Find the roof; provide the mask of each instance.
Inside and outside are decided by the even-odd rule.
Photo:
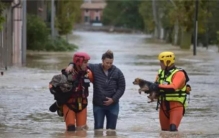
[[[83,9],[104,9],[106,5],[106,3],[105,2],[97,3],[92,3],[86,2],[82,4],[81,7]]]

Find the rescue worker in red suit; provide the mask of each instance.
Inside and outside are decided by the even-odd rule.
[[[75,65],[73,71],[71,72],[74,81],[70,96],[69,96],[67,102],[62,105],[63,115],[66,126],[66,130],[69,131],[73,131],[86,129],[87,117],[87,109],[88,99],[87,101],[88,93],[88,89],[90,81],[93,77],[92,78],[92,73],[87,67],[88,61],[90,60],[90,56],[86,53],[82,52],[78,52],[74,54],[73,58],[73,62]],[[50,89],[53,86],[49,85]]]
[[[189,78],[186,72],[182,69],[176,67],[174,63],[175,63],[175,56],[173,52],[165,51],[166,52],[161,52],[158,57],[160,64],[161,68],[158,72],[157,79],[156,77],[156,82],[150,85],[149,87],[149,91],[156,91],[159,93],[158,102],[158,106],[160,103],[159,117],[161,129],[164,131],[178,131],[178,128],[185,111],[185,108],[187,105],[186,99],[191,89],[190,85],[186,84],[189,80]]]

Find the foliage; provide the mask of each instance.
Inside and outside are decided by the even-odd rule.
[[[144,1],[140,4],[139,8],[139,12],[143,19],[144,23],[144,29],[145,29],[147,33],[152,33],[154,31],[155,27],[155,23],[153,19],[152,6],[152,1],[150,0],[146,0],[148,1]]]
[[[44,21],[39,17],[36,15],[28,15],[27,18],[27,49],[33,50],[44,51],[65,51],[74,50],[78,47],[74,46],[76,45],[70,44],[65,40],[64,39],[59,37],[54,39],[50,38],[49,34],[49,30],[46,25]]]
[[[123,27],[135,29],[142,29],[143,27],[143,20],[141,16],[138,11],[138,8],[141,2],[140,1],[130,0],[121,0],[117,1],[107,0],[107,5],[103,13],[103,24],[106,25],[111,25],[121,27]]]
[[[210,12],[210,16],[207,19],[205,26],[205,27],[207,31],[207,33],[202,33],[204,34],[200,36],[200,40],[206,39],[205,37],[207,37],[207,44],[208,43],[213,44],[217,43],[217,32],[219,29],[219,20],[218,16],[219,10],[219,1],[209,1],[208,8],[207,7],[209,14]]]
[[[158,14],[156,15],[159,22],[164,30],[166,34],[167,33],[169,32],[169,36],[175,34],[170,34],[175,32],[173,32],[174,25],[178,24],[180,28],[183,39],[180,41],[185,41],[189,42],[190,41],[189,37],[183,36],[186,35],[191,36],[193,32],[194,28],[195,5],[195,0],[176,0],[160,1],[156,1],[156,7],[151,3],[155,0],[149,0],[147,1],[142,1],[139,8],[139,11],[144,21],[144,26],[147,31],[151,33],[154,33],[155,28],[159,29],[154,19],[155,19],[153,12],[154,7]],[[215,6],[219,4],[217,1],[213,1],[199,0],[199,6],[198,11],[199,9],[198,18],[198,27],[199,39],[203,41],[205,39],[200,39],[207,36],[204,35],[209,31],[209,33],[214,34],[214,36],[209,36],[209,39],[214,38],[215,41],[216,34],[215,30],[218,30],[214,26],[219,26],[215,23],[210,25],[208,22],[210,21],[213,22],[219,18],[217,18],[219,11],[219,6]],[[185,43],[189,45],[186,47],[190,47],[189,43]],[[189,40],[185,40],[186,37]],[[168,39],[171,41],[174,39]],[[190,34],[186,33],[189,32]]]
[[[50,38],[48,40],[46,44],[45,45],[45,50],[48,51],[72,51],[77,49],[78,47],[76,45],[68,43],[68,41],[67,41],[61,37],[58,37],[54,39]]]
[[[82,4],[82,0],[57,0],[56,3],[57,7],[56,11],[56,26],[60,35],[65,35],[71,33],[72,30],[75,22],[79,22],[81,13],[80,6]]]
[[[139,7],[139,12],[141,15],[144,21],[144,27],[147,32],[152,33],[154,30],[156,25],[154,20],[153,13],[152,4],[152,0],[148,0],[146,1],[142,1]],[[173,7],[169,1],[157,1],[158,5],[163,5],[156,8],[158,8],[157,10],[159,14],[159,17],[158,17],[161,22],[163,28],[170,28],[172,27],[174,23],[173,22],[175,21],[171,21],[170,18],[170,13],[173,8]]]
[[[189,0],[191,1],[185,0],[178,0],[180,1],[175,1],[176,5],[176,7],[171,13],[171,19],[174,21],[178,20],[180,25],[184,31],[189,32],[191,32],[194,28],[194,24],[195,6],[195,0]],[[207,13],[207,8],[208,2],[205,0],[199,0],[199,9],[198,18],[199,22],[198,27],[199,32],[203,32],[205,31],[204,27],[204,23],[209,15],[208,11]]]
[[[49,34],[49,31],[45,23],[41,18],[36,15],[30,15],[32,14],[28,15],[27,16],[27,48],[30,49],[39,50],[43,50],[45,46],[46,41],[47,42]]]
[[[161,15],[161,20],[163,28],[169,28],[173,27],[173,24],[174,26],[176,20],[170,20],[171,18],[171,11],[173,11],[175,7],[168,1],[160,1],[160,4],[158,4],[163,6],[160,6],[159,11],[159,12],[164,14]]]
[[[7,7],[9,5],[0,1],[0,30],[4,29],[3,28],[3,23],[5,22],[5,18],[2,14],[3,10],[5,10]]]

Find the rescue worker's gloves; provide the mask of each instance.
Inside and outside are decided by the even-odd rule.
[[[56,102],[52,104],[49,109],[51,112],[56,112],[58,109]]]
[[[59,106],[57,102],[56,102],[52,104],[49,109],[51,112],[56,112],[57,110],[57,114],[61,117],[63,117],[64,113],[63,115],[63,111],[62,106]]]
[[[159,90],[159,84],[155,83],[152,83],[149,87],[149,91],[154,91],[158,92]]]
[[[58,105],[62,105],[56,101],[57,102],[55,102],[50,106],[49,110],[52,112],[56,112],[59,108],[60,106]]]

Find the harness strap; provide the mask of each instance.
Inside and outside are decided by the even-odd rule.
[[[168,119],[170,116],[168,112],[170,111],[170,105],[169,101],[164,101],[164,102],[166,109],[166,114],[164,111],[164,113]]]
[[[184,107],[187,97],[188,93],[185,91],[179,90],[181,91],[171,92],[160,92],[160,99],[159,97],[157,101],[157,105],[156,109],[157,111],[159,106],[162,102],[163,105],[161,107],[161,111],[162,109],[164,113],[167,118],[169,118],[168,112],[171,110],[170,107],[169,101],[165,100],[168,98],[174,97],[185,98],[178,101],[176,102],[180,102],[183,106],[183,116],[185,112],[185,105]],[[189,80],[189,78],[187,74],[184,70],[178,68],[174,68],[172,69],[168,72],[165,70],[160,70],[158,74],[158,78],[157,81],[159,84],[163,82],[161,81],[167,82],[169,84],[172,82],[170,81],[166,81],[169,76],[170,78],[170,75],[173,75],[171,74],[177,72],[176,69],[180,70],[178,71],[183,71],[185,75],[186,79],[186,84]],[[163,106],[165,106],[166,110],[166,113],[165,111]],[[184,85],[183,89],[185,87]]]
[[[76,97],[75,102],[70,103],[66,103],[66,104],[68,107],[70,109],[77,113],[81,111],[85,108],[87,107],[88,103],[88,102],[87,98],[81,98],[81,99],[80,101],[78,97],[77,99]]]
[[[156,110],[158,110],[160,102],[159,98],[158,97],[157,103]]]
[[[164,100],[165,98],[165,96],[163,95],[161,95],[161,102],[158,98],[156,110],[158,110],[159,104],[160,106],[162,101],[163,102],[166,108],[166,110],[164,110],[163,106],[161,106],[161,110],[163,110],[163,112],[168,119],[169,117],[169,116],[168,112],[174,108],[170,109],[170,106],[169,101]],[[183,108],[183,116],[185,113],[185,108],[186,107],[182,106]],[[185,96],[185,99],[182,104],[183,105],[185,104],[186,98]]]
[[[157,103],[157,106],[156,110],[157,110],[159,105],[158,104],[161,104],[162,101],[165,102],[166,110],[168,111],[172,110],[170,108],[169,101],[163,100],[167,98],[165,97],[180,97],[176,95],[174,96],[175,95],[171,96],[166,96],[165,94],[167,93],[161,95],[161,103],[158,99],[159,103]],[[187,97],[187,94],[182,97],[185,97],[183,103],[182,102],[183,108],[183,116],[185,113],[185,109],[184,105],[186,101]],[[168,118],[169,118],[169,114],[168,116],[167,113],[164,112],[165,116]],[[162,110],[164,111],[163,107],[161,105]]]
[[[161,105],[162,100],[164,102],[165,102],[165,105],[168,112],[170,109],[169,102],[167,101],[164,101],[164,97],[165,96],[161,95],[161,102],[159,98],[158,97],[156,110],[158,110],[159,106],[160,104]],[[169,118],[169,116],[165,110],[164,110],[163,106],[160,106],[161,108],[161,109],[167,118]]]

